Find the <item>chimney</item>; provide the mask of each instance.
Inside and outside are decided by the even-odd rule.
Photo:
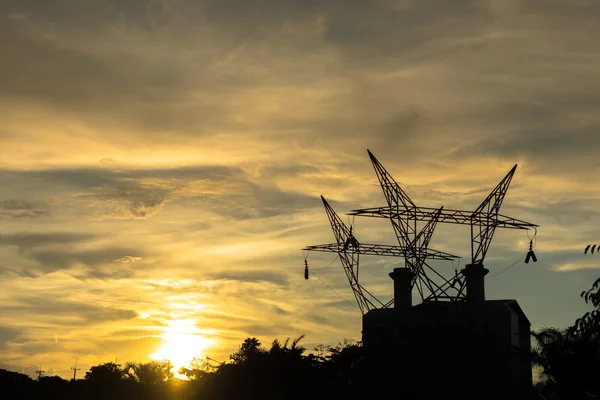
[[[408,268],[405,267],[401,268],[394,268],[393,272],[388,275],[394,280],[394,307],[398,310],[405,310],[412,307],[412,282],[415,274]]]
[[[467,303],[473,306],[482,306],[485,302],[485,292],[484,277],[490,271],[484,267],[483,264],[469,264],[460,272],[466,277],[466,291]]]

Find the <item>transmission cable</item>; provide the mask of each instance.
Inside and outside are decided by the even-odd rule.
[[[328,285],[309,267],[309,270],[311,270],[320,282],[337,296],[344,301],[355,308],[358,308],[358,306],[353,303],[349,301],[343,297],[341,295]]]
[[[511,268],[513,267],[526,256],[526,254],[520,257],[520,258],[510,265],[504,269],[492,275],[486,277],[486,279],[497,276],[505,272]]]
[[[320,272],[325,270],[329,268],[338,258],[339,257],[338,254],[336,254],[329,264],[326,266],[322,268],[318,269],[315,270],[315,269],[309,267],[310,271],[315,272]]]

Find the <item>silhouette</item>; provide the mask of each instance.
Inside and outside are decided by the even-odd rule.
[[[594,310],[586,313],[575,321],[574,325],[563,330],[551,327],[532,333],[538,344],[533,352],[533,361],[541,367],[547,380],[541,385],[542,390],[558,393],[563,399],[600,399],[600,393],[600,343],[600,278],[595,281],[590,290],[581,293],[582,298],[594,306]]]
[[[531,392],[515,392],[513,387],[478,387],[467,382],[472,361],[465,350],[472,338],[458,329],[445,331],[450,335],[446,340],[437,340],[430,335],[438,335],[444,330],[434,328],[427,334],[419,324],[404,326],[403,335],[393,343],[388,341],[371,344],[371,349],[367,353],[362,342],[345,340],[334,346],[318,345],[309,354],[301,343],[303,335],[295,339],[275,340],[266,348],[257,338],[247,338],[226,362],[195,359],[189,368],[181,369],[190,379],[183,381],[173,377],[169,361],[128,362],[123,366],[110,362],[91,367],[83,379],[67,381],[59,377],[44,376],[36,381],[23,374],[0,370],[0,384],[5,393],[16,393],[15,399],[92,399],[139,400],[262,399],[354,399],[394,397],[400,399],[480,398],[493,399],[539,399],[538,393],[548,399],[600,399],[600,356],[597,322],[563,329],[548,328],[532,333],[538,344],[530,355],[542,369],[547,380]],[[499,300],[496,305],[499,309],[516,306]],[[593,285],[590,294],[598,295],[599,278]],[[444,303],[448,311],[461,303]],[[494,374],[493,365],[486,365],[487,373]],[[430,324],[438,323],[441,319],[431,319]],[[440,306],[435,304],[423,304],[422,306]],[[451,340],[456,346],[446,346]],[[595,312],[600,307],[595,303]],[[494,359],[493,351],[489,356]]]
[[[363,317],[362,326],[363,359],[361,365],[373,386],[360,388],[366,396],[376,388],[388,387],[387,381],[395,381],[399,375],[411,383],[394,388],[394,392],[408,396],[443,395],[448,391],[435,392],[441,385],[431,386],[430,379],[433,372],[437,383],[451,384],[460,381],[469,395],[486,397],[499,396],[521,397],[527,395],[532,386],[530,323],[515,299],[486,301],[484,281],[488,271],[483,264],[496,228],[534,230],[524,262],[538,262],[533,247],[538,225],[498,214],[517,167],[513,167],[474,211],[418,207],[372,153],[367,151],[386,200],[387,206],[353,210],[349,215],[389,219],[399,245],[363,244],[357,240],[352,225],[348,228],[322,195],[322,200],[337,243],[306,247],[304,251],[337,252]],[[427,259],[450,261],[459,257],[429,249],[429,244],[437,224],[441,222],[471,226],[471,262],[448,278],[427,263]],[[406,265],[388,274],[393,281],[393,299],[385,304],[358,282],[360,254],[403,257]],[[412,289],[417,289],[423,303],[412,306]],[[305,255],[305,279],[309,270]]]
[[[75,382],[76,378],[77,371],[78,371],[82,368],[77,368],[77,364],[76,362],[75,367],[70,368],[73,370],[73,379]]]

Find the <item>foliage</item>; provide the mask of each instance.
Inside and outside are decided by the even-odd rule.
[[[171,370],[173,366],[170,361],[153,361],[148,363],[128,362],[123,370],[123,375],[124,379],[130,380],[145,386],[155,386],[164,382],[172,380],[175,376]]]
[[[577,333],[582,335],[591,340],[598,342],[600,338],[600,278],[598,278],[589,290],[581,293],[581,296],[587,304],[591,304],[595,309],[584,314],[581,318],[577,319],[574,325],[571,329]]]
[[[92,382],[96,382],[102,384],[109,384],[118,381],[122,378],[123,374],[119,364],[108,362],[90,368],[90,371],[86,372],[85,379]]]
[[[58,377],[44,377],[38,382],[23,374],[0,370],[0,382],[6,392],[14,390],[28,398],[67,399],[125,399],[129,400],[174,399],[182,400],[205,399],[262,399],[302,399],[351,398],[351,385],[358,381],[351,371],[356,368],[361,358],[361,348],[359,344],[347,340],[335,346],[317,346],[316,353],[306,354],[306,348],[299,343],[304,339],[304,335],[294,339],[275,340],[266,348],[257,338],[247,338],[227,363],[216,363],[195,358],[188,368],[182,368],[179,372],[184,374],[190,379],[183,381],[173,378],[171,362],[154,361],[146,363],[128,362],[123,366],[110,362],[91,367],[82,380],[68,381]]]
[[[178,371],[189,379],[181,381],[173,376],[171,363],[167,361],[153,361],[148,363],[128,362],[123,366],[110,362],[91,367],[82,380],[67,381],[57,377],[44,377],[38,381],[21,374],[0,370],[0,382],[6,393],[20,393],[23,399],[35,398],[76,400],[81,399],[149,400],[170,399],[184,400],[275,399],[353,399],[390,397],[387,393],[393,391],[398,398],[443,398],[454,389],[468,397],[463,382],[469,361],[461,352],[469,342],[469,337],[453,337],[452,341],[456,346],[445,347],[429,337],[421,337],[407,328],[405,340],[392,344],[383,342],[372,350],[366,358],[361,343],[346,339],[334,346],[318,345],[309,354],[301,343],[305,335],[294,339],[274,340],[266,347],[256,338],[247,338],[225,363],[207,359],[194,359],[188,368],[183,368]],[[562,399],[583,400],[600,400],[600,348],[598,344],[599,332],[600,278],[589,291],[582,293],[582,298],[596,308],[576,321],[573,327],[564,330],[545,328],[532,334],[538,342],[533,352],[533,361],[542,368],[547,378],[546,389],[558,393]],[[454,368],[448,369],[447,364],[431,361],[440,359],[452,360]],[[508,398],[500,393],[488,393],[487,398]]]
[[[592,311],[585,313],[582,317],[576,320],[573,326],[563,330],[551,327],[546,327],[537,332],[531,332],[538,344],[533,351],[533,362],[541,367],[547,380],[544,386],[556,392],[565,399],[600,399],[600,349],[600,278],[594,282],[590,290],[582,292],[581,296],[587,304],[591,304],[596,308]]]

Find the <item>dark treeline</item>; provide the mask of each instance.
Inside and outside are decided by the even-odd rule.
[[[547,392],[557,393],[562,399],[600,399],[600,277],[588,291],[581,292],[581,296],[585,302],[593,306],[593,310],[586,313],[571,326],[563,330],[552,327],[548,327],[533,333],[538,346],[533,350],[533,362],[543,369],[546,380],[542,385]]]
[[[179,373],[188,377],[185,381],[174,377],[171,363],[167,361],[153,361],[146,363],[128,363],[121,365],[110,362],[91,367],[83,379],[67,381],[57,376],[44,376],[35,380],[24,374],[0,370],[0,383],[4,393],[12,393],[14,399],[157,399],[289,399],[352,398],[353,387],[359,380],[357,374],[360,367],[362,348],[360,344],[347,340],[335,346],[318,346],[313,353],[307,354],[300,342],[303,337],[292,340],[280,341],[276,339],[266,348],[255,338],[246,338],[238,351],[231,355],[229,361],[221,364],[207,360],[193,359],[190,368],[181,368]]]
[[[68,381],[58,377],[45,377],[35,380],[23,374],[0,370],[0,383],[3,394],[10,394],[10,399],[79,399],[176,400],[209,399],[221,400],[240,399],[256,400],[281,399],[340,399],[403,398],[433,399],[476,398],[497,399],[518,398],[512,393],[504,393],[501,388],[477,388],[476,383],[469,381],[467,360],[459,345],[452,348],[417,345],[401,349],[401,354],[395,354],[396,350],[383,348],[377,356],[365,357],[361,344],[347,340],[335,346],[322,345],[309,352],[300,344],[302,337],[282,342],[276,339],[268,346],[264,346],[255,338],[247,338],[226,363],[195,359],[190,367],[179,370],[188,380],[175,379],[170,362],[128,363],[122,365],[106,363],[92,367],[85,375],[84,379]],[[543,369],[544,381],[522,398],[542,398],[534,392],[543,393],[547,399],[557,395],[564,400],[600,400],[600,278],[590,290],[581,294],[584,300],[595,308],[566,329],[545,328],[533,334],[536,343],[532,355],[533,362]]]

